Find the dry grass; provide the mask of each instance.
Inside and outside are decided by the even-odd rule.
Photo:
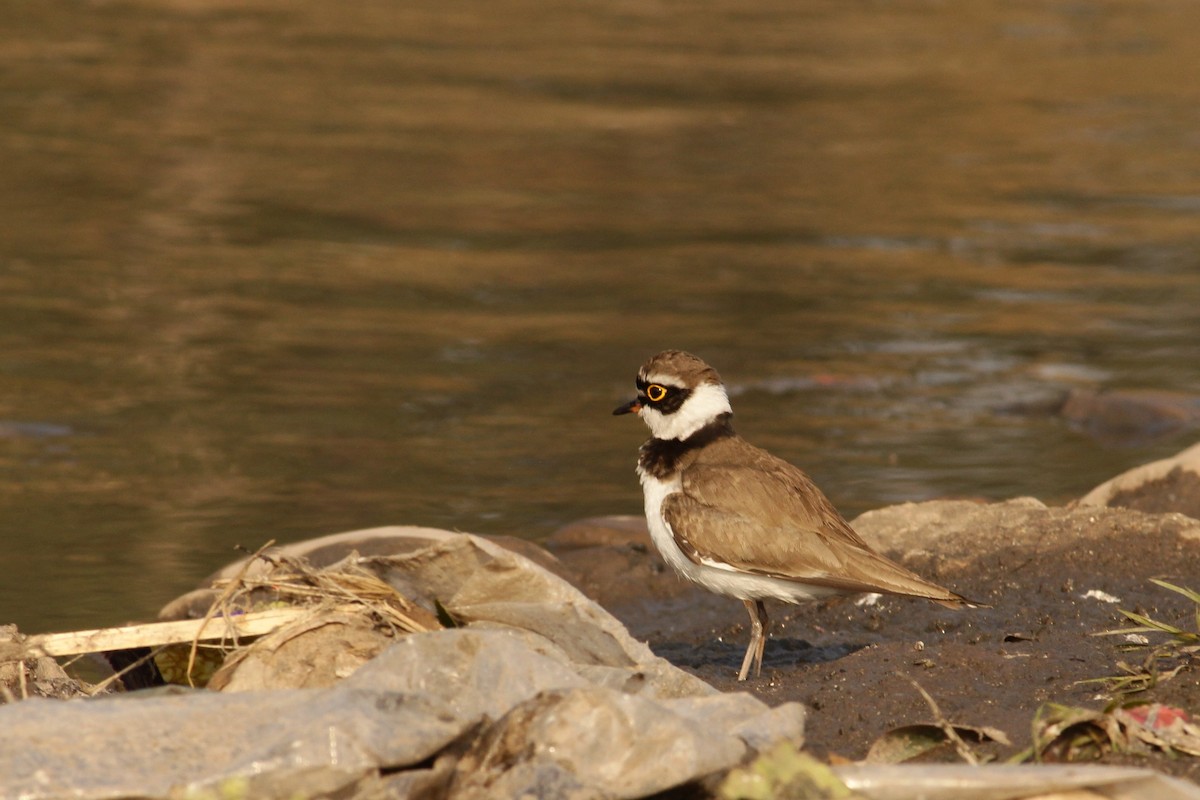
[[[1159,579],[1151,579],[1152,583],[1181,595],[1193,603],[1196,631],[1189,631],[1140,613],[1119,609],[1119,613],[1135,625],[1127,627],[1097,632],[1095,636],[1122,636],[1125,640],[1118,648],[1123,651],[1144,654],[1140,663],[1116,662],[1119,674],[1086,680],[1079,683],[1099,683],[1111,696],[1122,697],[1150,689],[1172,678],[1193,665],[1200,650],[1200,593]],[[1149,636],[1156,636],[1159,640],[1154,642]]]
[[[359,556],[354,552],[337,563],[321,568],[312,567],[305,559],[269,552],[273,542],[269,542],[251,556],[233,578],[218,581],[212,586],[221,592],[207,611],[205,618],[227,617],[280,606],[309,608],[313,616],[335,608],[363,613],[394,634],[429,631],[441,627],[433,615],[415,605],[389,584],[361,565]],[[198,639],[192,641],[185,672],[189,685],[195,685],[197,661],[202,646]],[[218,646],[225,652],[240,647],[235,639]],[[256,563],[266,563],[267,570],[251,572]]]

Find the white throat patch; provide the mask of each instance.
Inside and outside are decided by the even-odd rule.
[[[643,406],[639,415],[649,428],[654,438],[667,440],[674,439],[684,440],[722,414],[732,412],[724,386],[715,384],[705,383],[696,387],[678,410],[671,414],[665,415],[647,405]]]

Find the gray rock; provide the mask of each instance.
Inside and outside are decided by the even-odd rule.
[[[803,710],[794,703],[768,713],[762,703],[744,694],[656,701],[607,689],[589,687],[541,694],[515,708],[484,733],[460,763],[450,790],[450,798],[545,796],[634,798],[650,795],[733,767],[750,753],[747,738],[765,738],[755,729],[764,716],[774,718],[762,729],[799,738],[803,722]]]
[[[0,751],[0,796],[100,798],[127,796],[162,798],[204,793],[265,798],[322,795],[393,797],[442,792],[453,781],[457,795],[468,797],[528,790],[555,797],[635,797],[663,790],[735,764],[756,749],[803,735],[804,710],[795,703],[772,709],[747,694],[724,695],[654,655],[613,617],[555,574],[493,542],[464,534],[408,528],[346,534],[343,540],[405,540],[405,552],[358,560],[419,603],[443,606],[466,627],[406,635],[332,686],[315,686],[282,647],[273,650],[278,663],[257,662],[247,682],[291,679],[310,688],[146,695],[71,702],[32,700],[0,707],[0,725],[7,743]],[[322,671],[322,683],[357,665],[338,662]],[[299,648],[294,658],[309,659],[313,653]]]

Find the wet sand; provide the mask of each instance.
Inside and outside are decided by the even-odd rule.
[[[974,748],[981,758],[1009,758],[1030,745],[1033,715],[1046,702],[1101,709],[1112,699],[1101,684],[1080,682],[1122,674],[1117,662],[1140,663],[1146,654],[1120,652],[1121,639],[1092,633],[1126,626],[1117,608],[1136,611],[1190,630],[1195,612],[1184,599],[1149,582],[1154,577],[1185,585],[1200,572],[1200,522],[1178,514],[1147,514],[1131,510],[1047,508],[1030,499],[998,504],[938,502],[881,509],[855,522],[863,536],[911,568],[992,607],[957,611],[913,599],[886,597],[863,607],[850,598],[799,606],[768,604],[774,622],[761,677],[739,684],[735,679],[749,633],[742,603],[696,589],[667,571],[635,518],[618,527],[580,524],[551,537],[546,544],[576,573],[579,584],[664,657],[723,690],[746,690],[774,704],[795,699],[810,707],[805,747],[823,756],[863,759],[874,741],[898,726],[934,722],[936,717],[911,681],[916,681],[933,699],[946,719],[957,725],[994,727],[1004,732],[1011,744],[983,743]],[[1136,697],[1191,709],[1200,708],[1200,685],[1186,667],[1178,676]],[[1200,760],[1162,756],[1138,757],[1109,753],[1104,763],[1136,763],[1195,780],[1200,776]],[[955,751],[946,745],[926,758],[956,760]],[[1085,596],[1094,589],[1120,600],[1114,603]],[[1187,660],[1161,662],[1164,670]],[[930,545],[929,530],[940,532]]]

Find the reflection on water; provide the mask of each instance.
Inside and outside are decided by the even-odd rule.
[[[732,387],[741,432],[809,469],[848,514],[887,503],[950,495],[1068,500],[1125,467],[1178,450],[1189,435],[1113,447],[1050,413],[1072,389],[1116,388],[1200,394],[1196,210],[1200,205],[1200,112],[1188,84],[1200,9],[1190,4],[962,4],[708,3],[703,14],[677,4],[367,3],[147,3],[16,4],[0,12],[0,532],[4,547],[0,618],[33,630],[105,624],[146,615],[234,555],[232,547],[403,522],[538,537],[571,518],[640,509],[632,466],[642,427],[608,415],[646,355],[667,346],[690,348],[718,367]]]

